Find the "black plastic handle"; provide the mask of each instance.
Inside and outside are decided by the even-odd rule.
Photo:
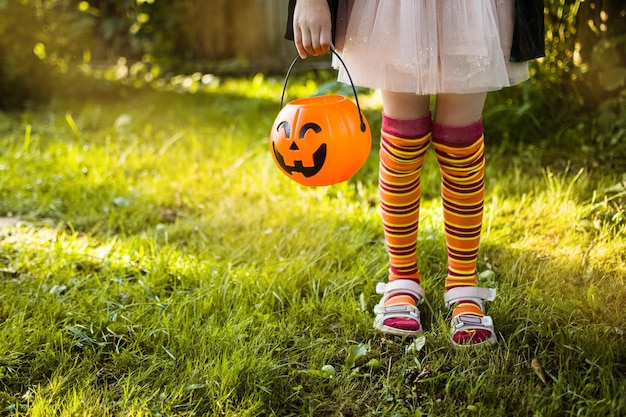
[[[347,74],[351,84],[355,99],[359,115],[360,123],[360,128],[362,132],[365,132],[367,128],[362,114],[360,106],[356,89],[351,76],[344,61],[334,49],[331,49],[331,53],[335,55],[341,63]],[[283,105],[284,98],[286,91],[288,80],[294,66],[299,59],[301,59],[299,55],[293,60],[286,74],[281,97],[280,104],[280,109],[282,109]]]

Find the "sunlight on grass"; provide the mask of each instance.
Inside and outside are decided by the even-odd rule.
[[[407,349],[411,341],[380,336],[372,328],[375,283],[386,279],[387,267],[377,201],[377,144],[365,166],[349,182],[326,188],[301,188],[278,171],[270,157],[268,132],[276,112],[281,81],[262,77],[211,84],[213,90],[193,95],[145,91],[121,100],[66,100],[13,118],[1,126],[0,185],[0,338],[0,407],[6,415],[422,415],[511,415],[617,415],[624,410],[624,316],[626,244],[618,197],[605,191],[620,179],[588,171],[571,172],[499,158],[498,144],[492,145],[479,283],[498,286],[499,299],[489,305],[501,343],[489,350],[455,352],[447,343],[449,320],[442,298],[446,261],[437,162],[430,151],[424,169],[420,232],[420,263],[428,299],[422,311],[426,332],[418,347]],[[363,93],[364,106],[373,114],[379,107],[379,96]],[[290,89],[294,96],[315,93],[317,82]]]

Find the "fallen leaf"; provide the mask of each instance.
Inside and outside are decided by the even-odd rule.
[[[539,360],[537,358],[533,358],[531,362],[531,367],[535,373],[543,383],[544,385],[547,384],[547,383],[544,372]]]

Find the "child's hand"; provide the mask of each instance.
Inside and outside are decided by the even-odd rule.
[[[326,0],[298,0],[295,5],[293,24],[295,46],[302,60],[307,57],[307,53],[314,56],[330,53],[332,46],[332,27],[330,11]]]

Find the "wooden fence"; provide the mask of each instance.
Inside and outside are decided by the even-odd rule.
[[[287,15],[287,0],[195,0],[188,3],[186,24],[182,35],[186,37],[194,61],[219,71],[248,72],[258,71],[273,72],[285,71],[286,65],[297,55],[293,43],[284,39]]]

